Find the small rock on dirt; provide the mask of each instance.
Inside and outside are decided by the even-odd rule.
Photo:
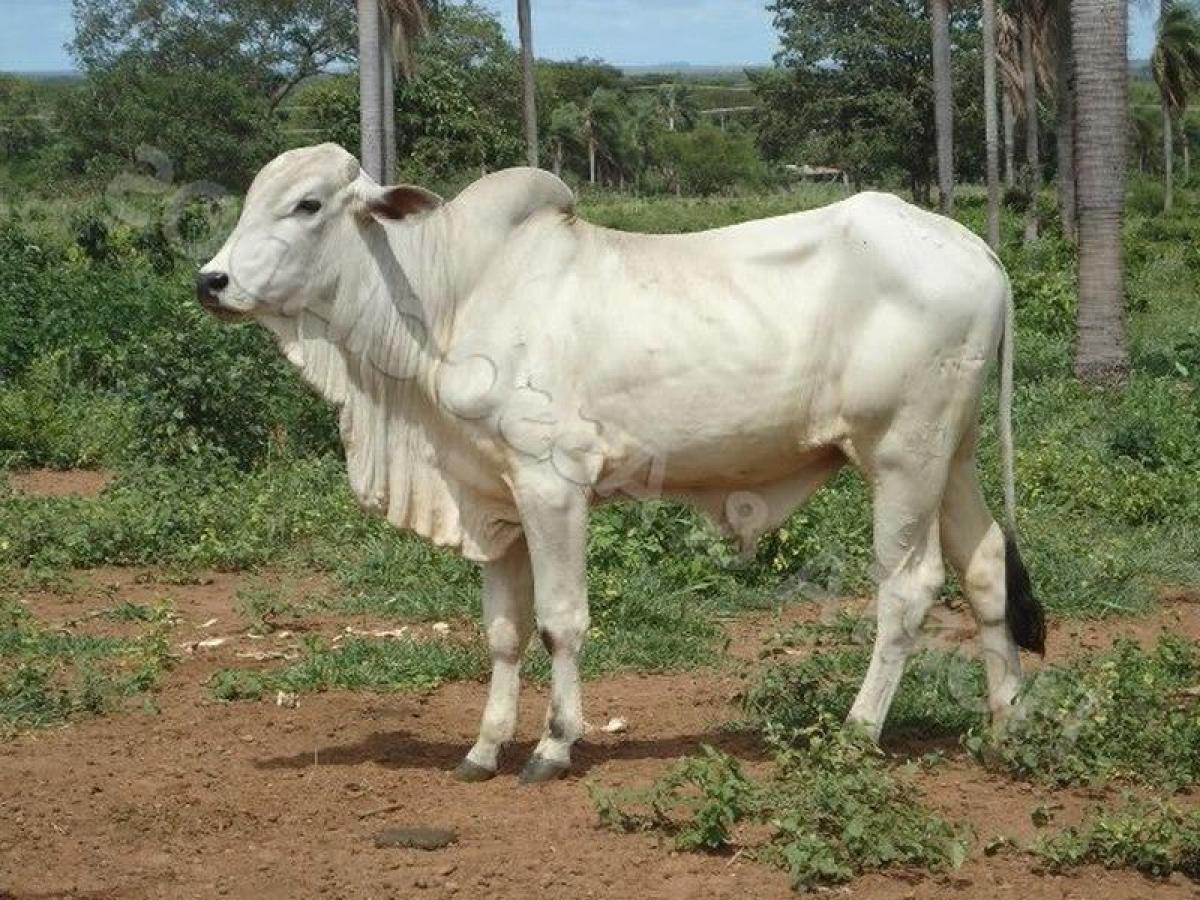
[[[373,838],[375,848],[407,848],[431,851],[443,848],[458,841],[457,832],[451,828],[415,826],[416,827],[392,827],[376,833]]]

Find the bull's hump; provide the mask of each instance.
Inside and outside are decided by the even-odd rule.
[[[470,185],[453,201],[454,205],[490,219],[498,218],[510,225],[517,225],[537,213],[544,211],[572,215],[575,209],[575,195],[561,179],[544,170],[527,167],[515,167],[489,174]]]

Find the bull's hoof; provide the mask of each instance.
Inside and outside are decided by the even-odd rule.
[[[545,759],[534,754],[528,761],[520,773],[519,782],[523,784],[540,783],[556,780],[564,776],[569,771],[569,764]]]
[[[453,777],[461,782],[472,783],[484,782],[494,777],[495,771],[476,764],[469,759],[464,759],[453,772]]]

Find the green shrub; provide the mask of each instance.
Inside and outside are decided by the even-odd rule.
[[[1107,868],[1131,868],[1150,876],[1164,877],[1177,872],[1200,881],[1200,810],[1183,810],[1162,801],[1134,801],[1115,811],[1097,810],[1081,828],[1068,828],[1059,833],[1041,837],[1033,849],[1034,855],[1052,872],[1064,872],[1083,865],[1101,865]]]
[[[782,637],[783,646],[811,645],[811,652],[797,659],[772,663],[765,667],[741,696],[741,707],[759,728],[781,733],[800,733],[824,719],[844,721],[868,668],[875,629],[868,621],[843,615],[830,624],[800,626]],[[888,716],[885,732],[931,737],[962,734],[983,721],[986,708],[982,666],[976,661],[955,652],[924,650],[911,656]]]
[[[1116,779],[1144,782],[1168,792],[1196,784],[1200,779],[1200,700],[1194,693],[1200,682],[1200,644],[1177,636],[1163,636],[1151,650],[1144,650],[1131,640],[1121,640],[1107,653],[1081,657],[1068,664],[1042,669],[1027,684],[1013,720],[1001,736],[979,730],[968,736],[967,747],[982,759],[1014,775],[1053,784],[1100,784]]]
[[[670,835],[679,849],[720,851],[736,841],[735,828],[745,822],[768,827],[768,837],[745,848],[753,857],[786,870],[798,889],[847,881],[860,874],[903,865],[939,870],[959,866],[966,855],[966,834],[961,827],[952,826],[926,808],[914,786],[891,770],[870,742],[845,730],[826,717],[812,727],[783,741],[773,740],[774,758],[770,773],[759,780],[747,778],[734,758],[706,746],[698,756],[683,760],[664,777],[646,789],[608,791],[593,785],[590,790],[602,824],[622,831],[655,831]]]

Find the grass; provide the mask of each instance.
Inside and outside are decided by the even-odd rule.
[[[148,626],[135,638],[116,638],[47,629],[18,601],[0,599],[0,733],[10,734],[26,728],[58,724],[80,715],[104,713],[121,707],[127,699],[149,693],[172,662],[167,642],[172,620],[166,606],[137,619]],[[128,612],[117,606],[114,611],[118,617]]]
[[[331,647],[318,639],[309,640],[301,660],[273,669],[223,669],[214,674],[208,685],[213,696],[222,700],[256,699],[271,691],[301,693],[338,689],[368,689],[388,691],[429,690],[447,681],[476,678],[484,674],[486,658],[480,646],[448,640],[377,639],[353,638]]]

